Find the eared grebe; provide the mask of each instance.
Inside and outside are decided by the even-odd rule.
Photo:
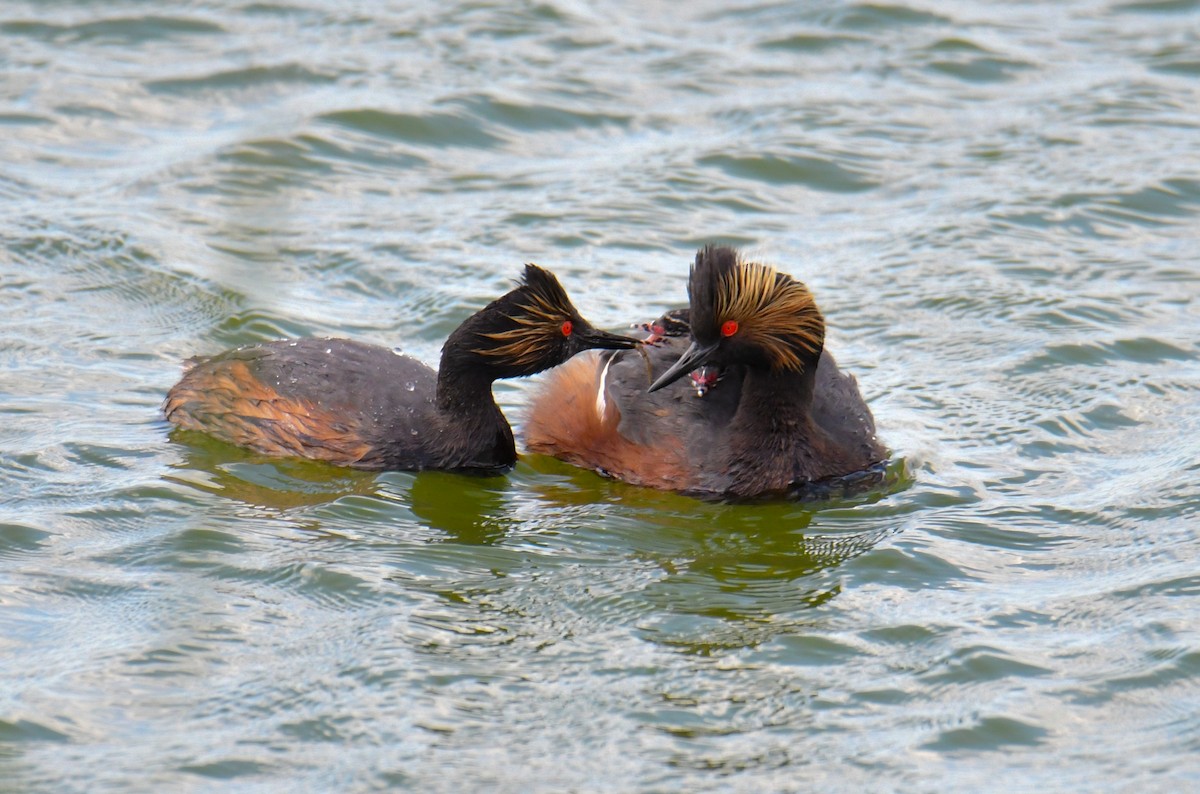
[[[493,380],[534,374],[563,362],[587,349],[630,349],[638,340],[597,330],[580,315],[553,274],[529,263],[522,284],[464,321],[444,343],[439,372],[387,348],[341,339],[297,339],[250,345],[194,362],[168,394],[163,407],[166,418],[183,429],[200,431],[265,455],[302,457],[365,469],[411,470],[434,469],[492,471],[511,466],[517,461],[512,431],[491,394]]]
[[[882,480],[886,451],[875,437],[874,420],[851,375],[840,372],[832,356],[824,351],[825,320],[805,285],[765,265],[744,261],[729,247],[706,247],[699,252],[690,273],[688,312],[671,312],[647,327],[646,358],[628,353],[583,355],[552,373],[533,400],[525,425],[526,447],[637,484],[709,497],[734,499],[819,496],[859,489]]]

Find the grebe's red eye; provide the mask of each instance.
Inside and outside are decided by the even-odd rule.
[[[728,320],[721,325],[721,333],[723,337],[730,337],[737,333],[739,326],[737,322],[732,320]]]
[[[570,336],[573,328],[573,324],[569,319],[563,322],[561,327],[561,331],[564,337]]]

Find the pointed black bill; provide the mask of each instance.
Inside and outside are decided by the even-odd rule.
[[[641,340],[629,337],[613,334],[593,328],[589,328],[579,334],[583,349],[632,349],[641,344]]]
[[[654,392],[671,384],[693,370],[706,363],[708,358],[717,348],[718,342],[705,347],[695,340],[674,364],[649,387],[648,392]]]

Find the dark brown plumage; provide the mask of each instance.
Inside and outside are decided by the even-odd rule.
[[[841,372],[824,347],[824,319],[806,286],[762,264],[742,261],[733,249],[708,247],[699,252],[689,278],[689,337],[671,334],[670,323],[657,322],[652,329],[653,346],[644,347],[650,366],[634,353],[582,355],[551,374],[534,399],[525,426],[526,447],[633,483],[709,497],[740,499],[779,496],[806,496],[862,487],[881,478],[886,452],[876,439],[874,422],[852,376]],[[703,387],[680,380],[704,366]]]
[[[181,428],[200,431],[266,455],[303,457],[364,469],[436,469],[492,471],[510,466],[517,460],[512,432],[490,391],[494,380],[530,375],[562,363],[583,349],[631,349],[638,340],[598,331],[579,314],[552,273],[527,264],[522,284],[464,321],[444,343],[439,371],[382,347],[341,339],[297,339],[247,346],[195,362],[168,394],[163,407],[166,418]]]

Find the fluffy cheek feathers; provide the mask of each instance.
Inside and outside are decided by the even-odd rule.
[[[201,363],[185,374],[184,378],[169,392],[163,409],[167,419],[181,428],[205,432],[227,442],[269,455],[300,456],[344,465],[373,468],[372,445],[362,437],[356,421],[335,414],[310,401],[286,397],[256,378],[243,361],[227,361],[214,364]]]
[[[534,397],[525,424],[525,445],[530,452],[554,456],[575,465],[596,470],[635,484],[674,490],[686,485],[687,472],[681,457],[682,446],[677,439],[667,439],[653,446],[635,444],[618,433],[620,412],[612,400],[606,400],[600,393],[603,365],[599,354],[591,352],[579,355],[548,373],[544,384]]]

